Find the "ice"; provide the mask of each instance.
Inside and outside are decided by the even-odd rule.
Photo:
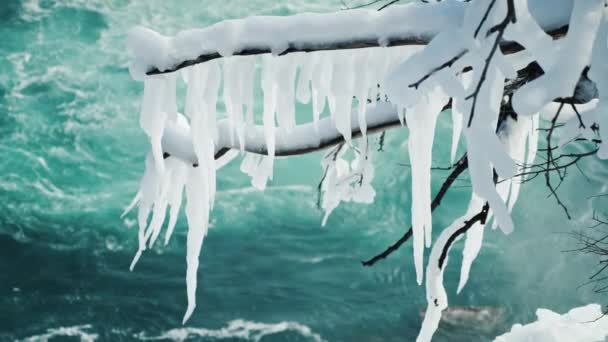
[[[571,341],[586,342],[604,341],[608,335],[608,319],[599,304],[590,304],[585,306],[572,309],[568,312],[562,315],[547,309],[539,309],[536,311],[537,321],[525,325],[517,324],[513,325],[511,331],[495,338],[494,342],[523,342],[527,341],[544,342],[567,342]]]
[[[602,17],[604,0],[590,0],[588,1],[575,1],[569,25],[568,33],[559,51],[552,50],[554,54],[561,56],[545,70],[545,74],[534,81],[523,86],[516,91],[513,96],[513,108],[519,115],[531,115],[538,112],[542,107],[556,98],[571,96],[583,70],[589,63],[591,59],[593,43]]]
[[[373,70],[370,66],[370,53],[369,49],[364,49],[356,52],[354,55],[353,67],[354,79],[353,83],[354,85],[354,93],[357,98],[357,109],[359,126],[364,137],[366,136],[367,130],[366,114],[367,102],[370,97],[370,82],[373,76],[372,74]]]
[[[505,39],[516,41],[527,49],[521,56],[529,56],[538,62],[541,67],[546,68],[553,64],[555,57],[553,40],[551,36],[546,33],[532,16],[529,11],[528,4],[529,0],[518,0],[514,1],[518,24],[509,26],[505,33]],[[528,63],[521,63],[520,68],[525,67]]]
[[[456,0],[429,4],[412,3],[381,12],[356,10],[327,15],[305,14],[288,17],[259,17],[223,22],[204,29],[184,31],[171,38],[143,28],[136,28],[129,35],[129,48],[133,56],[129,70],[135,79],[145,80],[140,123],[149,140],[150,150],[138,193],[125,212],[138,205],[138,247],[131,270],[147,247],[152,249],[170,213],[164,240],[167,245],[175,227],[185,188],[188,227],[186,281],[188,305],[183,322],[191,316],[196,305],[197,268],[215,197],[216,172],[243,151],[242,171],[250,176],[253,187],[262,190],[273,176],[274,157],[318,149],[343,138],[345,142],[330,150],[322,160],[321,206],[324,211],[323,225],[341,202],[371,203],[376,195],[371,183],[374,176],[372,149],[368,144],[368,133],[399,121],[409,127],[408,149],[412,168],[412,215],[414,258],[418,284],[422,283],[424,246],[432,247],[426,270],[428,308],[418,340],[429,341],[439,322],[442,310],[447,306],[447,295],[443,286],[443,274],[447,261],[439,268],[439,257],[452,235],[488,201],[495,222],[506,234],[514,229],[510,214],[519,194],[522,177],[512,177],[534,161],[538,139],[538,111],[545,115],[556,107],[550,103],[556,97],[571,95],[584,67],[592,65],[589,75],[597,84],[600,101],[579,106],[586,128],[578,127],[578,118],[563,107],[564,138],[591,137],[590,124],[598,122],[602,136],[608,136],[608,109],[601,100],[608,95],[606,23],[602,0],[572,1],[563,0],[515,1],[518,21],[509,27],[504,38],[519,42],[527,50],[507,57],[499,50],[488,60],[497,32],[486,33],[505,17],[507,3],[479,0],[476,7]],[[471,201],[467,213],[443,230],[433,245],[432,236],[430,172],[437,115],[452,98],[452,144],[449,161],[454,162],[461,134],[464,138],[472,187]],[[507,118],[496,133],[503,96],[505,82],[532,61],[538,61],[546,74],[520,88],[511,99],[518,119]],[[222,58],[191,66],[180,72],[187,89],[183,116],[177,112],[176,75],[146,76],[153,69],[166,70],[200,55],[218,53]],[[485,225],[477,222],[466,233],[458,292],[465,286],[472,265],[481,248]],[[307,53],[292,53],[351,43],[386,46],[394,40],[412,38],[432,41],[424,47],[388,47]],[[256,56],[238,56],[252,51],[269,52],[261,57],[261,86],[263,93],[262,125],[256,125],[253,96]],[[312,123],[296,124],[295,101],[311,104]],[[574,5],[567,39],[555,43],[544,31],[566,24]],[[221,85],[226,118],[218,118],[216,106]],[[608,139],[603,139],[598,156],[608,158]],[[474,33],[487,8],[492,8],[478,35]],[[364,137],[355,142],[353,132]]]
[[[276,97],[277,105],[276,109],[277,113],[277,121],[279,126],[291,130],[296,125],[295,114],[295,83],[296,71],[298,67],[299,56],[295,54],[291,54],[274,60],[276,70],[274,75],[277,88],[281,95]]]
[[[223,70],[223,98],[226,109],[226,114],[228,119],[232,124],[233,129],[229,132],[231,142],[234,142],[236,133],[238,130],[238,140],[242,150],[243,148],[244,139],[243,136],[243,131],[240,123],[243,121],[242,102],[241,86],[239,76],[239,66],[235,56],[229,58],[225,58],[222,70]]]
[[[322,196],[321,206],[325,213],[321,224],[324,226],[333,210],[342,202],[372,203],[375,196],[375,192],[371,184],[374,176],[374,170],[372,160],[372,152],[367,143],[367,139],[359,140],[357,148],[352,148],[355,158],[350,162],[344,157],[347,151],[347,147],[342,147],[333,149],[328,152],[321,161],[321,165],[324,171],[324,178],[321,186]]]
[[[483,200],[473,193],[467,211],[465,215],[457,219],[449,226],[443,230],[433,245],[427,266],[426,273],[426,286],[427,308],[420,332],[416,341],[421,342],[431,341],[433,335],[438,326],[441,317],[441,313],[448,305],[448,301],[447,294],[443,285],[443,277],[444,271],[447,266],[449,257],[447,255],[441,268],[439,266],[439,260],[444,248],[453,234],[464,225],[464,223],[474,215],[480,212],[483,206]]]
[[[419,103],[406,111],[406,119],[409,127],[408,148],[411,166],[412,190],[412,199],[411,212],[413,232],[414,260],[418,283],[422,284],[423,272],[423,261],[424,245],[431,246],[432,221],[431,208],[431,186],[430,182],[431,176],[432,150],[437,117],[448,99],[439,87],[426,97],[421,99]]]
[[[470,228],[467,233],[465,243],[463,250],[463,256],[462,260],[460,278],[457,290],[459,294],[466,284],[469,278],[470,271],[472,264],[481,250],[483,240],[484,230],[485,226],[481,224],[476,224]]]
[[[175,75],[164,75],[152,78],[147,78],[144,84],[144,92],[140,117],[140,126],[148,136],[150,141],[153,159],[158,173],[162,174],[164,171],[163,154],[161,141],[166,120],[174,118],[176,112],[175,95]]]
[[[349,52],[337,52],[332,58],[333,67],[328,101],[332,117],[338,130],[345,139],[346,144],[350,145],[351,137],[351,109],[354,90],[354,77],[353,59]]]
[[[187,272],[186,276],[187,294],[187,300],[188,304],[186,312],[183,318],[183,324],[190,318],[196,306],[197,273],[199,262],[199,257],[205,235],[207,235],[209,214],[210,209],[209,204],[210,200],[208,191],[209,181],[206,170],[202,168],[189,168],[186,184],[186,193],[187,201],[185,210],[188,223],[187,244]]]
[[[608,106],[606,102],[608,99],[608,67],[605,62],[608,57],[608,10],[603,8],[603,17],[596,39],[593,50],[592,59],[592,66],[588,73],[590,77],[596,84],[598,90],[600,102],[595,114],[595,120],[599,125],[599,134],[603,138],[597,154],[599,158],[608,159]]]
[[[147,70],[153,65],[162,69],[169,69],[174,62],[167,58],[170,49],[171,39],[152,30],[142,27],[135,27],[129,31],[127,46],[133,58],[130,64],[129,70],[133,79],[143,81]]]
[[[146,158],[144,174],[140,182],[140,189],[136,198],[139,197],[138,204],[139,206],[137,218],[138,222],[138,249],[134,258],[130,266],[130,270],[132,271],[146,247],[145,233],[147,225],[147,219],[157,194],[159,186],[159,176],[154,165],[153,157],[152,157],[150,152]]]
[[[273,173],[273,158],[271,157],[259,155],[260,154],[247,153],[243,159],[242,163],[240,168],[242,172],[248,175],[252,178],[252,186],[259,190],[264,190],[266,186],[267,181],[272,179]]]
[[[320,52],[313,55],[314,64],[313,65],[312,88],[312,96],[313,118],[314,123],[318,122],[321,114],[325,108],[326,98],[328,96],[331,84],[332,67],[332,63],[329,52]]]
[[[296,91],[296,97],[299,102],[306,104],[311,101],[311,90],[310,85],[312,78],[313,66],[315,59],[311,56],[306,56],[303,60],[300,71]]]
[[[413,106],[421,95],[435,88],[438,84],[438,75],[454,73],[456,72],[449,67],[445,68],[435,73],[432,72],[437,66],[445,63],[444,59],[448,56],[456,56],[465,52],[471,43],[469,39],[462,34],[462,30],[457,29],[449,32],[443,32],[434,38],[426,47],[392,69],[384,83],[386,87],[386,92],[392,102],[404,108]],[[443,75],[443,79],[447,79],[448,75]],[[433,73],[432,77],[427,78],[425,77]]]
[[[275,119],[275,115],[277,103],[277,96],[278,88],[275,79],[276,70],[273,56],[265,55],[263,58],[261,82],[261,87],[263,91],[264,98],[263,111],[263,121],[265,142],[266,144],[269,156],[273,157],[275,153],[275,139],[274,135]]]
[[[187,166],[183,163],[176,162],[175,168],[172,174],[172,183],[168,195],[168,200],[170,207],[170,217],[165,236],[164,244],[167,245],[171,237],[175,227],[181,207],[183,196],[183,190],[185,185],[187,173]]]

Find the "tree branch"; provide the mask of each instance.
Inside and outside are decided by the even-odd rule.
[[[283,17],[271,22],[266,29],[271,31],[285,33],[272,39],[285,40],[285,47],[278,50],[272,41],[265,42],[242,35],[235,34],[238,40],[233,45],[243,47],[231,52],[229,56],[246,56],[266,54],[286,55],[291,53],[356,49],[376,47],[411,46],[427,45],[437,34],[454,26],[462,20],[467,3],[442,2],[437,4],[411,4],[392,7],[391,11],[382,12],[359,10],[354,15],[353,11],[348,11],[350,16],[348,24],[358,23],[360,28],[379,27],[391,27],[390,34],[386,35],[366,29],[344,32],[345,20],[339,14],[343,12],[328,14],[306,14],[310,20],[304,21],[308,26],[302,26],[300,31],[320,31],[319,27],[313,26],[317,23],[322,23],[324,31],[341,33],[319,37],[312,35],[302,38],[288,35],[296,29],[287,25]],[[200,46],[212,46],[195,57],[176,59],[169,68],[157,65],[148,65],[145,75],[155,75],[174,72],[183,68],[228,56],[210,43]],[[542,22],[543,17],[539,17],[541,26],[555,39],[561,38],[568,30],[569,17],[557,18],[553,21]],[[196,34],[202,37],[234,37],[233,25],[224,25],[220,27],[220,23],[201,30]],[[500,41],[500,48],[505,55],[523,50],[522,46],[514,42]],[[415,23],[427,17],[437,22],[433,29],[425,29],[415,26],[401,24],[410,22]],[[237,20],[242,26],[254,29],[255,25],[246,26],[259,18],[254,17]],[[148,60],[149,56],[139,56],[151,51],[147,50],[135,54],[133,61]],[[399,22],[401,28],[396,28]],[[174,48],[180,48],[177,43]]]
[[[456,240],[459,236],[467,232],[474,224],[478,222],[482,224],[485,224],[489,211],[489,205],[487,201],[483,207],[481,211],[475,215],[465,222],[463,226],[454,232],[448,239],[443,249],[438,261],[438,267],[441,269],[443,266],[448,253],[451,246]]]
[[[446,179],[438,192],[433,199],[431,206],[431,211],[433,211],[440,205],[443,198],[456,179],[468,168],[468,161],[465,153],[458,161],[450,174]],[[400,239],[385,250],[377,255],[365,261],[362,261],[362,265],[367,267],[372,266],[377,262],[387,257],[398,249],[411,237],[413,232],[413,231],[411,226]]]

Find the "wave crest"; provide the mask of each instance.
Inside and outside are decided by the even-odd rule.
[[[146,336],[143,332],[135,336],[142,340],[161,340],[184,341],[190,338],[195,338],[208,337],[218,339],[238,338],[256,342],[261,340],[264,336],[286,332],[294,332],[315,342],[321,342],[325,341],[320,335],[315,333],[307,326],[297,322],[285,321],[277,323],[260,323],[238,319],[229,322],[227,326],[219,329],[212,329],[188,327],[171,329],[157,336]]]

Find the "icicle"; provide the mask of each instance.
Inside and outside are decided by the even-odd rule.
[[[312,78],[313,65],[315,61],[314,57],[312,57],[316,55],[314,54],[305,55],[302,63],[298,79],[298,84],[296,90],[296,97],[299,102],[306,104],[310,102],[311,98],[311,92],[310,85]]]
[[[152,150],[152,155],[159,174],[164,172],[163,152],[162,150],[161,141],[164,128],[165,120],[174,118],[175,112],[175,75],[165,75],[163,76],[146,78],[144,84],[144,90],[140,120],[140,125],[149,138]]]
[[[279,126],[288,130],[288,131],[295,127],[296,122],[295,117],[295,81],[296,71],[299,63],[298,56],[294,54],[290,54],[275,59],[276,67],[275,79],[280,93],[277,99],[277,117]]]
[[[452,116],[452,144],[450,154],[450,162],[452,166],[454,164],[455,158],[459,143],[463,125],[464,115],[461,104],[464,100],[464,96],[457,96],[452,94],[453,98],[452,99],[453,103],[451,112]],[[472,78],[470,74],[465,73],[460,76],[462,83],[463,88],[469,88],[472,80]]]
[[[353,59],[350,53],[339,52],[334,54],[333,69],[330,91],[328,98],[330,106],[331,114],[337,129],[343,136],[347,145],[350,145],[352,132],[351,131],[351,114],[352,100],[354,92],[354,81]]]
[[[275,137],[274,133],[275,127],[275,116],[277,101],[277,95],[278,91],[275,79],[276,68],[274,62],[275,57],[268,55],[263,55],[261,85],[264,95],[263,118],[263,123],[265,140],[267,147],[269,157],[274,157],[275,151]]]
[[[240,92],[241,88],[239,82],[238,67],[236,57],[229,57],[224,59],[223,68],[223,95],[227,118],[230,123],[230,141],[232,145],[234,142],[236,131],[243,120],[242,105],[241,101],[242,97]],[[241,150],[243,149],[242,142],[243,142],[240,138],[240,130],[239,133],[239,141],[241,145]]]
[[[313,61],[312,84],[312,96],[313,118],[313,122],[317,129],[317,123],[325,107],[326,98],[329,93],[331,84],[332,66],[330,54],[326,52],[319,52],[312,55]]]
[[[132,200],[129,204],[123,211],[120,217],[122,219],[126,215],[137,205],[141,198],[141,193],[142,192],[138,191]]]
[[[204,64],[202,71],[201,77],[206,80],[202,98],[203,106],[202,112],[206,113],[207,121],[207,130],[210,136],[215,140],[217,139],[217,103],[219,90],[221,79],[221,70],[217,61],[210,61]]]
[[[443,275],[449,259],[448,254],[444,255],[443,266],[439,268],[439,262],[445,247],[449,241],[450,237],[459,229],[474,215],[481,211],[483,206],[483,200],[473,193],[467,212],[465,215],[457,219],[449,226],[443,230],[432,248],[427,266],[426,279],[427,308],[420,332],[416,341],[421,342],[431,341],[431,339],[438,326],[441,316],[442,311],[447,308],[448,302],[447,294],[443,285]]]
[[[168,200],[170,208],[170,217],[165,236],[164,244],[167,245],[173,233],[181,206],[183,195],[183,190],[185,185],[187,173],[187,165],[178,161],[172,174],[171,188],[168,195]]]
[[[365,49],[363,49],[355,54],[354,67],[354,71],[353,69],[355,79],[354,81],[355,93],[358,103],[357,110],[359,127],[364,138],[365,138],[367,131],[366,113],[368,97],[369,97],[369,84],[371,77],[370,73],[371,69],[369,66],[369,58],[370,52]]]
[[[159,190],[159,176],[156,168],[154,164],[154,159],[150,152],[146,158],[144,174],[140,182],[140,186],[139,195],[140,193],[138,216],[138,249],[130,266],[130,270],[132,271],[146,247],[145,232],[147,225],[147,220],[155,199]]]
[[[252,178],[252,186],[259,190],[264,190],[267,182],[270,179],[272,179],[273,165],[273,158],[252,153],[247,153],[243,159],[242,163],[240,168],[242,172],[248,175]]]
[[[432,149],[436,122],[437,117],[448,99],[438,87],[434,92],[427,97],[422,98],[418,104],[406,111],[406,118],[409,128],[408,149],[410,158],[412,177],[412,204],[411,209],[413,233],[414,259],[418,284],[422,284],[423,272],[423,257],[425,241],[427,247],[431,245],[432,222],[431,207],[430,209],[431,197],[430,185],[431,175]]]
[[[460,278],[457,293],[459,293],[464,287],[469,279],[469,275],[471,267],[473,262],[476,258],[482,246],[484,230],[485,226],[481,224],[477,223],[468,230],[463,251],[463,258],[462,260]]]
[[[189,168],[186,184],[186,193],[187,199],[186,210],[186,215],[188,223],[187,246],[187,273],[186,277],[187,289],[187,298],[188,304],[186,312],[183,318],[183,324],[190,318],[196,306],[197,273],[199,264],[199,257],[205,235],[207,235],[209,214],[209,199],[208,184],[209,180],[204,169],[200,168]]]
[[[217,89],[219,86],[219,71],[217,65],[212,64],[206,67],[196,68],[189,74],[190,83],[187,100],[186,113],[191,119],[191,132],[194,149],[198,160],[198,167],[205,172],[208,179],[207,188],[209,199],[209,206],[213,209],[216,187],[216,172],[214,152],[215,153],[213,136],[217,130],[215,118],[216,114]],[[183,118],[179,118],[182,126],[187,126],[187,121]],[[234,85],[228,85],[231,90],[227,90],[230,94],[234,93]],[[191,86],[194,90],[190,91]],[[199,94],[202,90],[203,95]]]

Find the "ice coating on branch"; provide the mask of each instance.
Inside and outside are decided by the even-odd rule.
[[[520,117],[516,120],[507,117],[499,130],[499,136],[501,141],[510,157],[518,164],[517,174],[525,171],[525,165],[529,165],[533,162],[537,147],[538,139],[538,115],[531,117]],[[463,257],[460,278],[457,293],[462,290],[468,280],[471,266],[481,249],[485,225],[476,224],[468,230],[463,251]],[[523,180],[521,176],[508,179],[499,179],[497,186],[497,191],[503,201],[507,203],[508,211],[511,212],[518,197],[520,185]],[[491,213],[489,213],[487,220],[491,219]],[[494,221],[495,227],[498,221]]]
[[[513,231],[513,223],[505,204],[497,192],[494,182],[493,169],[502,178],[509,178],[516,173],[516,165],[510,157],[494,132],[498,118],[504,84],[504,75],[495,63],[491,62],[484,80],[485,85],[479,89],[478,98],[476,105],[475,115],[470,126],[463,129],[466,143],[470,174],[474,192],[489,202],[498,224],[505,233]],[[464,102],[462,112],[469,113],[465,117],[465,121],[469,120],[472,104],[472,100]],[[480,73],[475,71],[474,80],[467,90],[467,94],[473,92],[475,86],[479,81]],[[475,70],[481,70],[481,65],[474,66]],[[489,51],[489,46],[482,50]]]
[[[556,98],[572,96],[576,85],[584,68],[588,65],[591,59],[593,45],[600,22],[602,18],[604,2],[603,0],[589,0],[587,1],[575,1],[567,34],[562,44],[558,45],[558,50],[554,49],[541,51],[545,54],[550,52],[561,57],[545,69],[545,74],[534,81],[523,86],[514,93],[513,100],[513,108],[520,115],[531,115],[538,112],[544,105]]]
[[[466,214],[456,220],[449,226],[443,230],[433,245],[426,269],[426,286],[427,308],[420,332],[416,341],[421,342],[430,341],[438,326],[441,316],[442,311],[447,308],[448,302],[447,294],[443,285],[443,274],[449,258],[446,253],[446,255],[441,268],[439,264],[440,258],[445,247],[448,243],[450,237],[459,229],[474,215],[480,212],[483,206],[483,200],[473,193]],[[474,225],[480,225],[479,222]]]
[[[509,25],[505,33],[505,38],[511,40],[516,41],[526,48],[525,53],[519,53],[525,57],[529,56],[538,62],[541,67],[546,68],[552,64],[557,54],[554,54],[554,47],[552,37],[546,33],[532,16],[529,10],[529,0],[516,0],[514,3],[517,16],[517,25]],[[525,63],[522,67],[529,63]]]
[[[547,309],[537,309],[536,314],[537,320],[531,323],[523,325],[519,324],[512,325],[511,331],[495,338],[493,342],[522,342],[526,341],[545,342],[567,342],[571,341],[586,342],[592,342],[605,340],[608,335],[608,320],[599,304],[590,304],[585,306],[575,308],[562,315]]]
[[[419,98],[424,94],[433,90],[439,83],[439,79],[445,82],[441,85],[454,84],[454,89],[445,89],[449,93],[455,92],[457,93],[462,86],[455,78],[456,68],[447,67],[435,72],[433,71],[437,65],[442,65],[446,56],[458,56],[464,53],[472,43],[470,39],[464,35],[462,30],[455,30],[441,33],[436,37],[422,50],[418,52],[391,70],[388,77],[385,81],[386,92],[393,103],[403,108],[407,108],[416,104]]]
[[[133,57],[130,63],[129,70],[133,79],[140,81],[145,80],[145,74],[151,65],[163,69],[169,69],[173,64],[169,56],[171,48],[171,39],[152,30],[142,27],[135,27],[129,31],[127,42],[128,49]]]
[[[482,245],[485,225],[480,224],[476,224],[467,231],[466,238],[463,250],[463,255],[459,282],[457,290],[457,294],[460,293],[468,281],[471,267],[474,261],[478,255],[481,249]]]
[[[372,161],[372,151],[369,147],[366,139],[361,139],[356,149],[351,149],[354,154],[354,159],[350,162],[344,158],[348,147],[340,146],[329,151],[322,159],[321,164],[324,171],[321,187],[322,197],[321,206],[325,213],[322,223],[324,227],[330,214],[341,202],[372,203],[375,196],[375,191],[371,185],[374,175],[374,169]]]
[[[230,56],[246,49],[262,49],[276,55],[291,47],[304,49],[309,48],[319,48],[336,43],[357,41],[372,42],[382,45],[403,37],[418,37],[424,39],[460,23],[465,5],[455,1],[450,1],[443,4],[425,4],[413,3],[400,6],[393,6],[390,11],[378,11],[370,9],[359,9],[322,14],[304,13],[286,17],[257,16],[236,20],[226,20],[203,29],[192,29],[180,32],[174,37],[165,37],[149,29],[135,28],[129,34],[128,45],[132,55],[130,69],[134,79],[142,80],[146,72],[152,69],[167,70],[187,59],[194,59],[203,54],[218,53],[222,56]]]
[[[593,50],[592,59],[592,65],[588,75],[596,84],[598,91],[600,101],[596,110],[594,121],[599,125],[599,134],[603,138],[597,154],[599,158],[608,159],[608,130],[608,106],[606,102],[608,99],[608,66],[606,63],[608,56],[608,10],[603,8],[603,17],[596,39]]]
[[[418,284],[422,284],[423,274],[423,260],[424,246],[430,247],[431,243],[432,224],[431,205],[431,174],[432,150],[437,118],[442,108],[447,103],[448,98],[439,87],[424,97],[414,106],[406,110],[406,119],[409,127],[408,148],[411,166],[412,184],[412,199],[411,212],[413,232],[414,260]]]

